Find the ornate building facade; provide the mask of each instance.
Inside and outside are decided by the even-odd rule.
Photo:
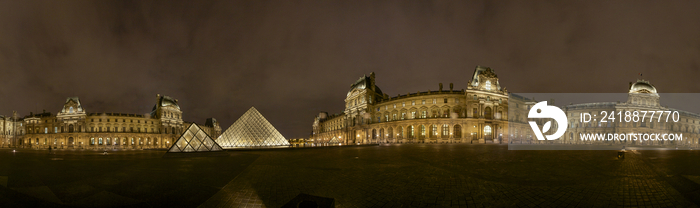
[[[79,97],[68,97],[60,111],[55,115],[50,112],[44,112],[40,114],[33,114],[20,118],[4,118],[2,127],[8,131],[7,136],[4,140],[9,146],[29,148],[46,148],[51,147],[63,149],[138,149],[169,148],[185,129],[193,123],[183,121],[183,113],[178,104],[178,100],[164,95],[157,95],[156,103],[150,113],[146,114],[104,113],[90,113],[82,106]],[[211,118],[202,127],[209,135],[216,136],[221,135],[221,129],[215,119]],[[17,130],[8,130],[13,127]]]
[[[656,87],[646,80],[638,80],[634,82],[630,82],[626,102],[603,102],[572,104],[559,107],[566,113],[569,120],[566,132],[560,139],[551,141],[538,141],[533,134],[527,120],[529,109],[539,101],[511,94],[510,98],[511,106],[510,132],[511,142],[524,144],[541,143],[586,144],[601,144],[620,143],[628,145],[671,146],[683,146],[698,147],[700,135],[700,114],[667,107],[661,104],[661,98],[657,91]],[[651,119],[650,115],[646,115],[646,119],[627,122],[618,115],[612,115],[618,117],[615,122],[601,122],[600,119],[587,122],[581,121],[581,115],[585,113],[595,115],[601,112],[626,112],[624,111],[671,112],[678,112],[679,117],[677,122],[672,121],[666,122],[664,117],[660,119],[658,113]],[[626,134],[632,133],[639,134],[682,134],[683,140],[647,140],[641,139],[636,140],[615,141],[581,140],[580,134],[602,134]],[[552,131],[557,128],[553,126]],[[551,101],[548,105],[553,105]]]
[[[337,140],[342,144],[399,143],[499,143],[508,141],[507,131],[508,125],[508,93],[505,87],[501,87],[497,76],[493,69],[487,67],[477,66],[468,82],[468,88],[454,90],[452,82],[448,90],[444,90],[441,82],[438,91],[432,91],[409,93],[392,97],[385,93],[376,85],[374,73],[361,77],[351,85],[345,100],[345,109],[342,113],[330,115],[323,111],[314,119],[310,141],[319,144],[324,144]]]

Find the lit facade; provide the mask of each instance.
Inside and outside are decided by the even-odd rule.
[[[698,147],[700,132],[700,114],[671,108],[661,105],[661,98],[656,89],[649,81],[643,80],[629,83],[628,97],[625,102],[604,102],[572,104],[559,107],[567,114],[569,120],[566,133],[561,138],[551,141],[538,141],[533,134],[527,120],[527,115],[531,107],[539,102],[512,94],[510,100],[512,106],[510,128],[509,134],[513,143],[530,144],[554,143],[573,144],[607,144],[614,143],[638,146],[681,146]],[[600,122],[600,120],[593,120],[589,122],[581,122],[581,113],[596,114],[602,111],[609,112],[642,111],[677,111],[679,115],[679,122],[663,122],[664,117],[659,123],[659,115],[655,114],[653,122],[648,115],[644,120],[636,122],[625,122],[620,118],[615,122]],[[682,134],[683,141],[646,140],[628,141],[581,141],[579,134],[591,134],[606,133],[622,134],[633,133],[650,134],[663,133]]]
[[[336,139],[342,144],[401,143],[498,143],[508,142],[508,114],[508,93],[505,87],[501,87],[499,80],[493,69],[487,67],[477,66],[468,82],[468,87],[464,89],[453,89],[453,84],[449,85],[449,90],[444,90],[441,83],[438,91],[432,91],[409,93],[392,97],[385,93],[375,84],[375,73],[361,77],[351,85],[345,100],[345,109],[342,113],[330,115],[324,111],[315,117],[312,127],[311,140],[318,144],[327,144]]]
[[[192,122],[183,122],[183,113],[180,109],[177,99],[162,95],[157,95],[156,103],[150,113],[146,114],[104,113],[91,113],[82,106],[79,98],[75,97],[67,98],[61,110],[55,115],[49,112],[38,114],[31,114],[15,121],[14,127],[19,126],[12,138],[8,138],[12,146],[28,148],[48,148],[49,146],[62,149],[138,149],[169,148],[180,135]],[[221,129],[215,119],[208,119],[206,125],[201,128],[210,135],[220,135]]]

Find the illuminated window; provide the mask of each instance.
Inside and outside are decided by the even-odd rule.
[[[421,132],[421,136],[423,137],[427,134],[425,134],[426,132],[425,131],[425,127],[426,126],[422,125],[420,127]]]
[[[95,139],[93,138],[91,138],[90,143],[92,145],[96,144],[95,143]]]
[[[491,82],[487,80],[485,83],[485,89],[487,90],[491,90]]]
[[[405,102],[403,102],[402,105],[402,107],[405,107]]]
[[[45,128],[45,134],[49,133],[48,132],[48,128],[46,126]]]
[[[73,113],[74,111],[73,112],[73,107],[70,107],[69,109],[69,113]]]
[[[427,116],[427,111],[422,111],[421,114],[421,118],[426,118]]]
[[[425,105],[425,100],[422,100],[422,104]]]
[[[412,105],[415,105],[415,101],[412,101]]]
[[[443,138],[447,138],[449,135],[449,126],[446,124],[444,124],[442,128],[443,132],[442,131],[442,136]]]
[[[103,144],[103,142],[102,138],[99,138],[98,144],[101,145]]]

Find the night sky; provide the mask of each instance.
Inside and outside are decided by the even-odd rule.
[[[344,108],[344,99],[351,84],[361,76],[375,71],[378,85],[389,96],[438,89],[438,83],[454,83],[456,89],[464,89],[477,64],[492,67],[499,76],[501,85],[513,92],[587,92],[624,93],[640,72],[662,92],[699,93],[697,81],[700,76],[700,11],[700,1],[550,1],[269,1],[195,1],[0,1],[0,114],[9,115],[16,109],[22,116],[45,109],[55,114],[61,109],[66,97],[78,96],[87,112],[149,113],[159,93],[178,98],[185,120],[202,124],[208,116],[217,118],[225,129],[253,105],[287,138],[308,137],[314,116],[320,111],[339,114]]]

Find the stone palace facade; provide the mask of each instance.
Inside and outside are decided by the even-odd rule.
[[[183,121],[183,113],[178,104],[178,100],[164,95],[157,95],[156,103],[149,114],[105,113],[91,113],[83,107],[78,97],[71,97],[67,98],[61,110],[57,113],[46,112],[19,117],[14,112],[12,117],[0,116],[0,128],[2,138],[1,147],[34,148],[38,149],[52,147],[59,149],[146,149],[169,148],[185,129],[193,123]],[[221,135],[221,128],[215,119],[209,118],[202,127],[213,139]]]
[[[445,90],[441,83],[438,90],[412,93],[391,97],[383,92],[376,84],[374,73],[361,77],[351,85],[345,100],[345,110],[338,114],[330,114],[322,112],[314,118],[312,134],[308,142],[322,144],[337,140],[342,144],[395,143],[502,143],[508,141],[508,119],[508,93],[505,87],[501,86],[497,75],[492,68],[477,66],[468,84],[467,89],[453,89],[453,83]]]

